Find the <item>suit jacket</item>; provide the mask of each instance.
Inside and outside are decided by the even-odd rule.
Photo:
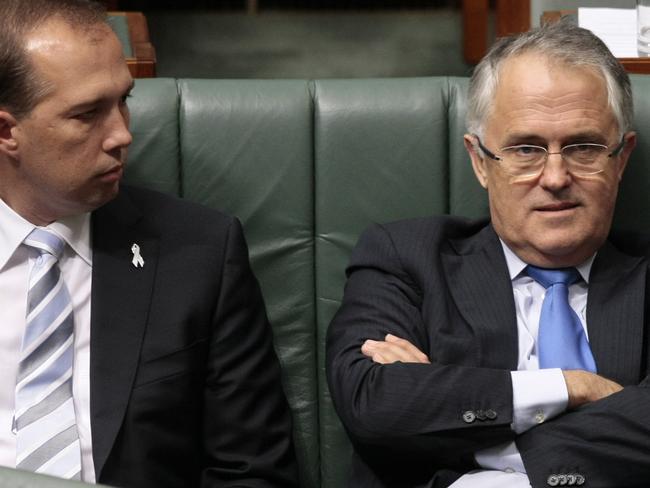
[[[297,485],[289,410],[281,386],[279,368],[260,290],[249,266],[247,250],[239,221],[217,212],[150,191],[124,187],[117,198],[92,214],[93,251],[90,372],[93,457],[98,482],[123,487],[284,487]],[[133,266],[132,244],[139,245],[144,267]]]
[[[587,316],[590,342],[599,373],[626,386],[623,391],[553,419],[517,437],[510,427],[513,417],[511,371],[517,369],[518,350],[516,316],[512,287],[502,247],[491,225],[442,216],[375,226],[364,233],[352,255],[342,305],[330,326],[327,341],[327,374],[333,401],[356,450],[350,487],[445,487],[475,466],[473,454],[481,449],[516,439],[533,488],[541,488],[553,483],[552,475],[581,474],[585,487],[650,487],[650,391],[648,382],[649,296],[647,249],[647,241],[631,240],[630,252],[623,252],[608,242],[597,254],[590,277]],[[428,355],[432,364],[375,364],[359,351],[365,339],[383,340],[388,332],[407,339]]]

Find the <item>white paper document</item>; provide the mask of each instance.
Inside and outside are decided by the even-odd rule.
[[[603,40],[615,57],[620,58],[638,56],[637,47],[637,13],[635,9],[601,8],[578,8],[578,25],[591,31]]]

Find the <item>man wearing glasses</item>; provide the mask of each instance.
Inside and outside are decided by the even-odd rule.
[[[608,239],[619,184],[635,141],[631,88],[627,74],[605,46],[590,32],[562,22],[498,41],[474,72],[469,88],[466,145],[478,180],[489,193],[490,222],[472,222],[452,217],[435,217],[374,226],[363,235],[352,256],[343,303],[329,329],[327,359],[329,385],[338,412],[354,444],[355,455],[350,486],[394,487],[515,488],[556,486],[639,487],[650,484],[650,390],[648,383],[648,284],[647,237],[637,236],[615,247]]]

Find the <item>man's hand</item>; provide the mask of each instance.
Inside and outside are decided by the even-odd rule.
[[[361,348],[361,352],[375,362],[383,364],[390,364],[396,362],[429,364],[430,360],[425,354],[407,340],[395,336],[391,334],[387,334],[384,341],[366,340]]]
[[[563,372],[564,377],[567,387],[569,398],[569,408],[576,408],[584,404],[596,401],[622,390],[622,386],[615,382],[593,373],[580,370],[569,370]]]

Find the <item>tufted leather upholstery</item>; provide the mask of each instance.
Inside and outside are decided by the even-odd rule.
[[[127,180],[172,193],[236,214],[244,222],[254,268],[262,286],[275,336],[275,343],[283,366],[285,386],[295,419],[295,434],[303,484],[306,488],[342,488],[351,449],[330,402],[323,370],[325,331],[342,295],[345,264],[360,232],[371,222],[438,213],[449,213],[474,217],[487,215],[487,197],[474,178],[463,144],[467,78],[426,78],[347,80],[138,80],[130,105],[134,137]],[[650,77],[633,76],[639,143],[622,184],[615,225],[627,229],[650,228]]]
[[[342,297],[345,264],[360,232],[372,222],[439,213],[449,213],[474,217],[487,215],[487,197],[474,178],[463,144],[467,78],[428,78],[349,80],[204,80],[138,79],[130,104],[134,137],[126,180],[206,204],[238,216],[244,224],[254,268],[262,286],[284,374],[284,384],[293,412],[302,483],[305,488],[343,488],[351,449],[330,402],[324,374],[324,345],[326,328]],[[626,229],[650,229],[650,76],[633,76],[639,141],[622,184],[614,226]]]
[[[307,488],[342,488],[351,449],[330,402],[324,374],[324,345],[326,328],[342,297],[345,264],[360,232],[372,222],[439,213],[449,213],[474,217],[487,215],[487,196],[475,180],[463,143],[467,78],[435,78],[344,80],[138,80],[130,103],[134,136],[127,174],[128,181],[172,193],[237,215],[244,223],[254,268],[262,286],[275,336],[275,344],[283,366],[285,387],[295,418],[295,434],[303,485]],[[634,76],[639,142],[623,182],[615,224],[626,229],[650,228],[650,77]]]

